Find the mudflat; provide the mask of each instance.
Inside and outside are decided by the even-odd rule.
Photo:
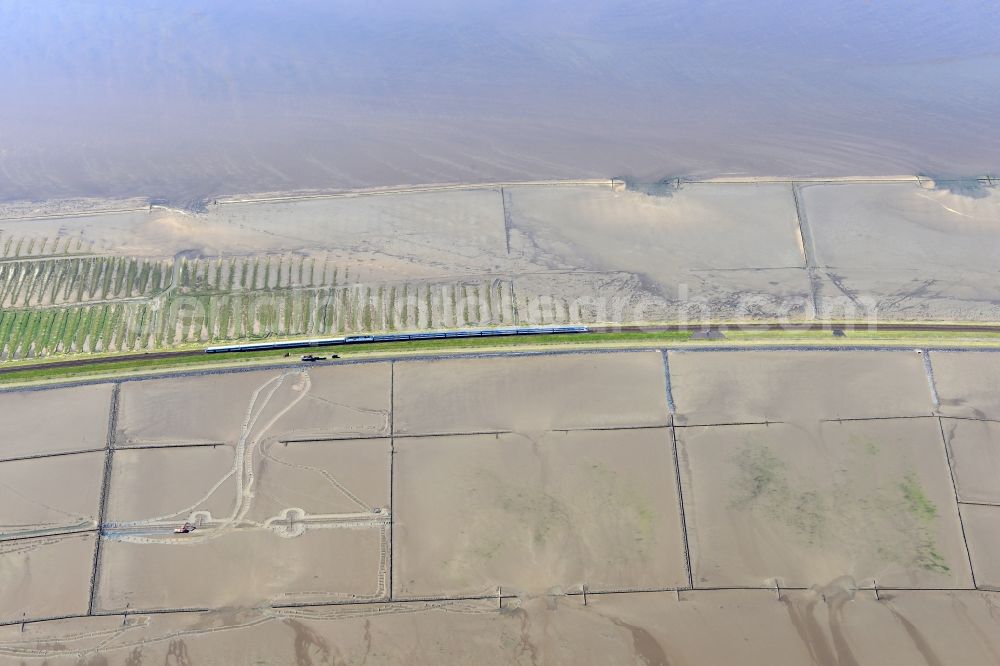
[[[0,542],[0,585],[4,592],[0,597],[0,623],[19,623],[26,618],[44,618],[85,615],[89,609],[91,573],[95,544],[95,533],[85,533],[27,538]]]
[[[206,613],[130,615],[124,628],[121,616],[86,618],[0,627],[0,659],[15,664],[39,654],[39,646],[64,646],[45,655],[49,664],[77,664],[80,654],[99,654],[110,664],[171,661],[218,663],[224,659],[248,664],[256,660],[274,663],[372,660],[383,663],[439,664],[444,662],[497,664],[551,662],[588,664],[623,663],[738,663],[759,666],[787,663],[837,664],[849,659],[857,663],[956,663],[984,666],[995,664],[1000,651],[992,593],[969,591],[882,591],[878,601],[870,590],[857,590],[844,581],[810,591],[745,590],[683,592],[678,599],[673,592],[589,595],[585,607],[581,596],[556,599],[506,599],[502,611],[495,600],[393,603],[273,610],[256,609],[216,616],[217,624],[206,624]]]
[[[839,352],[805,351],[789,353],[755,352],[696,353],[671,351],[668,355],[671,379],[677,411],[675,418],[678,424],[697,425],[775,421],[786,421],[802,424],[822,419],[869,418],[888,416],[928,416],[933,408],[921,355],[913,352]]]
[[[931,356],[935,381],[941,405],[940,410],[942,415],[955,417],[994,420],[1000,420],[1000,402],[997,398],[1000,393],[1000,354],[984,353],[957,354],[946,352],[933,352]]]
[[[145,609],[251,607],[262,604],[377,599],[386,595],[379,568],[381,541],[379,530],[323,529],[313,530],[294,539],[284,538],[270,531],[230,533],[202,540],[195,538],[186,543],[156,543],[107,539],[102,543],[97,604],[101,610]],[[335,566],[331,566],[330,555],[335,554]]]
[[[547,324],[754,321],[1000,321],[1000,286],[990,252],[1000,241],[997,188],[991,179],[974,180],[971,190],[915,177],[825,182],[749,178],[685,182],[678,179],[647,190],[616,180],[429,186],[393,190],[219,198],[197,212],[155,205],[99,214],[83,208],[78,216],[56,204],[52,218],[33,207],[0,209],[0,360],[95,352],[158,350],[211,342],[445,328]]]
[[[101,449],[107,445],[107,430],[113,384],[104,384],[45,390],[41,393],[18,392],[0,393],[0,430],[3,434],[3,441],[0,445],[0,459],[82,450]]]
[[[935,418],[828,422],[819,425],[818,436],[808,429],[790,424],[692,427],[678,429],[694,586],[808,587],[825,584],[839,576],[848,576],[862,584],[888,587],[973,588],[948,466]]]
[[[0,523],[0,583],[12,592],[0,601],[0,663],[43,655],[52,663],[76,663],[81,652],[121,663],[143,659],[258,660],[397,659],[418,651],[429,660],[539,660],[590,664],[599,658],[657,663],[710,658],[760,663],[908,658],[988,664],[996,662],[996,509],[992,476],[992,354],[976,352],[669,351],[546,353],[303,366],[131,380],[100,387],[100,428],[65,429],[69,452],[116,422],[112,449],[66,454],[35,438],[19,459],[0,461]],[[0,394],[6,400],[31,395],[41,415],[67,396],[93,397],[81,387]]]
[[[683,542],[668,428],[551,432],[535,436],[511,434],[408,438],[396,442],[395,595],[401,598],[487,594],[501,590],[538,595],[549,590],[603,590],[674,587],[686,584]]]
[[[1000,591],[1000,506],[963,504],[960,508],[966,532],[972,565],[976,573],[976,585],[982,589],[996,591]]]
[[[394,421],[395,432],[402,435],[504,431],[530,432],[559,429],[626,426],[657,426],[669,423],[665,394],[665,383],[662,355],[655,352],[627,353],[579,354],[444,360],[429,362],[399,362],[395,363],[396,413]]]
[[[0,536],[30,536],[33,531],[57,528],[70,529],[97,528],[105,452],[98,451],[85,453],[9,461],[0,464]]]
[[[1000,504],[1000,422],[982,420],[942,418],[941,426],[948,448],[954,474],[957,493],[960,501],[994,503]]]
[[[859,184],[844,188],[838,185],[805,185],[801,190],[823,282],[823,298],[864,299],[884,317],[911,320],[931,318],[961,321],[969,318],[997,320],[1000,288],[995,279],[996,251],[1000,238],[1000,191],[989,187],[961,190],[918,188],[899,183],[883,184]]]
[[[258,418],[271,422],[268,431],[283,438],[325,438],[386,434],[388,429],[389,391],[389,366],[384,364],[364,368],[349,366],[316,368],[307,374],[294,372],[278,377],[272,372],[229,373],[198,378],[164,379],[147,382],[129,382],[122,385],[118,446],[157,444],[161,445],[235,442],[240,439],[247,412],[256,404],[272,403],[280,406],[270,411],[264,408]]]

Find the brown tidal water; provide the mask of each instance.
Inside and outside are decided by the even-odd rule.
[[[961,2],[882,0],[736,2],[729,0],[605,3],[592,0],[488,3],[463,1],[292,2],[8,0],[0,4],[0,200],[84,196],[152,196],[185,206],[220,193],[492,180],[624,176],[640,179],[731,174],[823,176],[920,173],[938,176],[971,176],[1000,171],[1000,4],[987,0]]]

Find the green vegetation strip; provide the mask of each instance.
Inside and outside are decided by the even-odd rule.
[[[690,332],[668,331],[664,332],[620,332],[569,334],[565,335],[443,339],[298,349],[289,351],[287,357],[284,351],[238,352],[211,355],[189,352],[200,349],[200,345],[186,344],[175,351],[188,353],[148,359],[134,358],[112,361],[114,354],[75,354],[50,357],[44,361],[28,359],[0,364],[0,385],[54,381],[86,377],[122,376],[164,370],[275,362],[296,362],[302,354],[309,353],[325,356],[336,354],[343,358],[418,353],[441,353],[478,350],[499,350],[515,348],[630,346],[707,346],[766,345],[783,344],[809,346],[835,346],[891,344],[941,346],[958,345],[988,348],[1000,346],[1000,334],[987,333],[880,331],[847,331],[845,337],[834,337],[830,331],[728,331],[723,339],[693,339]],[[60,362],[91,359],[96,362],[73,366],[59,366]]]
[[[0,385],[35,383],[95,377],[118,377],[163,370],[230,365],[267,361],[277,362],[287,360],[281,352],[261,352],[221,354],[211,356],[203,355],[182,355],[148,359],[127,359],[90,365],[45,367],[37,365],[20,370],[14,370],[0,374]]]

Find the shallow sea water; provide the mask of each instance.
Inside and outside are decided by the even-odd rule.
[[[604,3],[590,0],[488,3],[462,1],[292,2],[8,0],[0,5],[0,199],[151,195],[182,205],[233,192],[488,180],[625,176],[646,181],[671,176],[925,174],[974,177],[1000,168],[1000,5],[990,0],[960,2],[883,0],[737,2],[730,0]]]

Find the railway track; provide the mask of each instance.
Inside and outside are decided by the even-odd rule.
[[[724,334],[728,331],[754,332],[787,331],[791,332],[834,331],[866,330],[889,332],[934,333],[979,333],[1000,334],[1000,324],[955,324],[933,323],[924,324],[900,323],[885,323],[870,327],[864,324],[844,322],[819,322],[815,323],[750,323],[709,325],[691,324],[637,326],[588,326],[586,333],[608,334],[613,333],[680,333],[703,334],[710,331]],[[0,375],[33,370],[69,368],[87,366],[99,366],[116,363],[159,360],[182,357],[205,356],[205,349],[184,350],[125,354],[92,358],[81,358],[4,367],[0,367]],[[306,349],[312,347],[304,340],[301,345],[288,346],[288,349]],[[552,333],[548,335],[572,335],[577,333]],[[372,340],[368,343],[384,343],[386,340]],[[367,344],[363,341],[351,345]]]

